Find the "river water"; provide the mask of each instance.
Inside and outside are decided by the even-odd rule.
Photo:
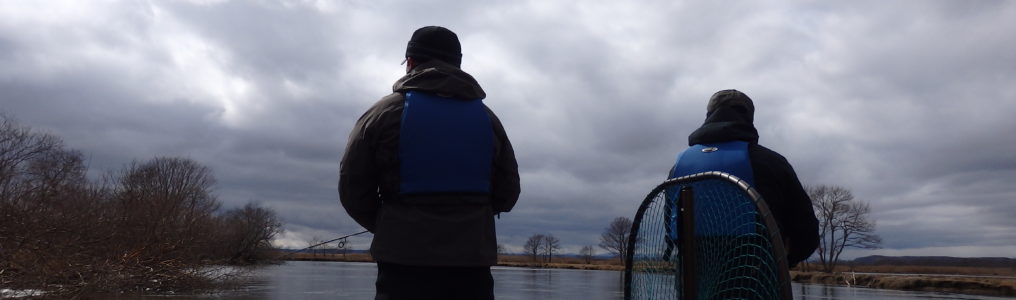
[[[180,295],[147,297],[143,299],[235,299],[239,300],[284,299],[373,299],[376,267],[371,263],[317,262],[294,261],[283,264],[264,267],[255,271],[240,289],[209,295]],[[502,300],[513,299],[622,299],[621,272],[553,269],[538,269],[495,267],[491,270],[495,281],[495,297]],[[804,284],[793,284],[795,299],[1000,299],[1004,298],[923,292],[917,292]]]

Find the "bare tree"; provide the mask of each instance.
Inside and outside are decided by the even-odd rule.
[[[591,246],[587,245],[582,247],[579,252],[580,257],[584,260],[586,264],[591,264],[593,258],[595,254],[595,251],[593,246]]]
[[[560,250],[560,240],[556,237],[551,234],[547,234],[543,236],[542,242],[540,246],[541,251],[543,254],[546,262],[548,263],[552,261],[553,255],[557,250]]]
[[[538,256],[540,253],[542,242],[544,238],[542,234],[533,234],[526,242],[523,247],[525,253],[529,255],[534,262],[538,260]]]
[[[622,263],[623,263],[627,255],[627,248],[629,241],[629,237],[632,225],[632,221],[625,217],[617,217],[605,228],[603,233],[601,234],[599,246],[610,253],[618,256]]]
[[[64,149],[62,141],[57,137],[47,134],[37,132],[28,127],[22,126],[14,119],[0,113],[0,204],[13,205],[30,205],[30,193],[38,192],[45,181],[46,174],[39,173],[49,173],[57,168],[44,168],[48,161],[59,160],[60,153],[66,153],[68,157],[72,153]]]
[[[139,248],[144,249],[142,256],[156,260],[174,258],[180,255],[195,254],[187,260],[200,260],[199,254],[216,247],[213,237],[206,233],[209,228],[213,228],[218,224],[214,214],[219,208],[219,203],[212,193],[212,186],[216,182],[209,169],[190,159],[169,157],[157,157],[148,161],[131,163],[118,174],[115,194],[120,225],[118,229],[128,248]]]
[[[497,254],[498,256],[502,256],[508,254],[506,246],[503,244],[497,244]]]
[[[267,251],[271,249],[271,239],[281,231],[281,224],[273,211],[254,203],[249,203],[243,207],[230,210],[225,213],[222,226],[226,234],[220,243],[225,246],[230,263],[253,263],[267,256]]]
[[[875,221],[867,219],[871,209],[868,203],[856,200],[850,191],[842,187],[821,185],[816,187],[810,187],[806,190],[813,202],[813,206],[820,226],[820,242],[817,251],[820,263],[824,272],[832,272],[838,262],[840,254],[847,248],[875,249],[880,247],[881,238],[875,234]]]
[[[96,183],[89,180],[84,155],[76,150],[65,148],[60,138],[21,126],[4,114],[0,114],[0,285],[16,288],[53,290],[54,297],[95,293],[111,293],[142,290],[154,292],[205,288],[213,282],[208,265],[225,263],[238,257],[247,260],[266,247],[280,224],[271,210],[254,205],[216,215],[219,203],[211,192],[214,181],[210,169],[186,158],[157,158],[143,162],[134,162],[118,172],[110,172]]]
[[[103,228],[108,222],[107,211],[101,207],[102,202],[96,190],[87,183],[83,155],[76,150],[66,149],[60,138],[22,126],[14,119],[0,113],[0,285],[13,286],[32,284],[69,283],[63,278],[72,278],[76,272],[87,273],[95,269],[88,267],[98,260],[95,255],[109,252],[103,251],[107,241],[113,238],[112,232]]]

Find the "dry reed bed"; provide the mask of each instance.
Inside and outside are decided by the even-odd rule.
[[[807,272],[791,271],[791,280],[797,282],[836,285],[854,286],[885,289],[943,292],[995,296],[1016,296],[1016,279],[1006,278],[986,278],[938,275],[934,276],[883,274],[824,273],[816,272]]]
[[[957,275],[975,275],[998,276],[1009,276],[1016,277],[1016,267],[981,267],[959,266],[934,266],[912,265],[851,265],[847,264],[837,266],[833,272],[853,272],[876,273],[893,273],[916,274],[934,274]],[[813,264],[809,265],[803,263],[792,270],[799,271],[813,271],[821,269],[818,265]]]

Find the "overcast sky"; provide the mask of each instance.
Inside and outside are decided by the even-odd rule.
[[[216,193],[227,208],[255,200],[277,210],[286,227],[276,244],[302,248],[312,236],[325,239],[362,230],[339,206],[336,187],[338,165],[353,122],[404,74],[403,55],[411,33],[421,26],[440,25],[455,31],[462,41],[464,70],[472,74],[487,92],[486,104],[501,118],[519,160],[523,192],[516,208],[497,220],[499,241],[515,251],[535,232],[558,235],[568,253],[598,242],[599,234],[614,216],[632,216],[644,195],[665,177],[677,154],[687,147],[687,137],[703,120],[708,96],[721,89],[737,88],[755,99],[760,143],[788,157],[805,185],[838,185],[851,189],[857,198],[870,203],[885,248],[846,255],[1016,256],[1016,117],[1016,1],[541,1],[77,1],[0,1],[0,109],[25,125],[62,137],[68,146],[85,152],[93,174],[119,169],[129,162],[160,156],[186,156],[212,168],[218,181]],[[352,240],[361,250],[370,241],[368,236]]]

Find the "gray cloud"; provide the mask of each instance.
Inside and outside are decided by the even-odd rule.
[[[859,199],[870,201],[889,254],[928,253],[937,249],[953,254],[1004,256],[1015,246],[1016,193],[1008,183],[1016,177],[1016,141],[1005,136],[1016,123],[1009,115],[1015,110],[1016,40],[1008,31],[1016,17],[1016,5],[1003,1],[937,1],[768,4],[752,2],[692,3],[667,1],[575,3],[497,1],[467,4],[432,1],[410,5],[380,1],[213,1],[87,4],[53,2],[43,6],[29,1],[0,3],[0,107],[30,126],[50,131],[89,155],[93,170],[114,170],[131,161],[164,155],[191,157],[213,168],[219,181],[218,195],[228,207],[257,200],[278,210],[289,230],[282,239],[294,246],[311,237],[360,231],[337,204],[336,169],[351,125],[370,104],[391,91],[391,85],[402,73],[401,60],[408,35],[418,26],[438,24],[454,29],[463,41],[464,68],[479,80],[490,96],[485,102],[501,117],[517,151],[524,190],[518,207],[498,220],[501,241],[518,247],[532,233],[554,233],[570,248],[596,244],[599,233],[614,216],[632,216],[641,198],[665,176],[677,153],[687,146],[686,136],[702,122],[706,99],[717,90],[736,87],[755,99],[761,143],[787,156],[805,184],[837,184],[852,189]]]

